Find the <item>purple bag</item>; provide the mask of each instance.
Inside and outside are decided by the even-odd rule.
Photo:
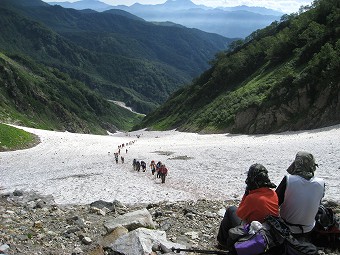
[[[266,235],[264,229],[261,229],[254,234],[250,234],[243,237],[238,240],[234,245],[234,247],[238,255],[256,255],[264,253],[268,248],[268,243]]]

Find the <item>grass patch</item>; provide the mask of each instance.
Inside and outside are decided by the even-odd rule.
[[[0,123],[0,151],[7,151],[23,149],[29,148],[34,146],[41,141],[39,139],[36,135],[27,132],[23,130]]]

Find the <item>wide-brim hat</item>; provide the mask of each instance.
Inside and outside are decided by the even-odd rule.
[[[288,173],[293,175],[296,174],[303,172],[305,173],[309,173],[314,175],[314,173],[318,164],[315,163],[315,159],[313,155],[311,153],[303,151],[299,151],[296,155],[295,159],[288,168],[287,171]]]

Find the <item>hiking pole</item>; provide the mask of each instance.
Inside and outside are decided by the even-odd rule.
[[[171,249],[173,252],[180,253],[181,251],[190,252],[200,253],[204,254],[208,254],[225,255],[229,255],[230,253],[229,251],[225,251],[211,250],[192,249],[184,249],[172,247]]]

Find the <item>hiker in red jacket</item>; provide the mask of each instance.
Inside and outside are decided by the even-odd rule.
[[[267,216],[270,215],[278,216],[279,214],[278,198],[274,188],[277,186],[271,182],[269,178],[267,169],[262,164],[253,164],[249,169],[245,183],[247,184],[245,193],[239,205],[239,207],[231,206],[227,208],[223,219],[220,226],[217,238],[219,249],[229,249],[230,243],[228,230],[244,223],[250,223],[253,221],[258,221],[262,223]]]
[[[162,183],[165,183],[165,179],[167,175],[168,171],[168,170],[164,164],[162,164],[159,170],[160,178],[161,176]]]

